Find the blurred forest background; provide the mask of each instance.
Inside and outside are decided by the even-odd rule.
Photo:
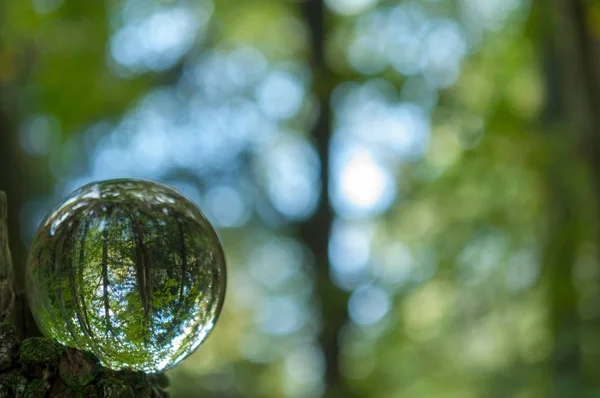
[[[229,283],[224,312],[211,337],[185,362],[169,372],[172,397],[356,397],[469,398],[600,397],[600,215],[600,1],[592,0],[271,0],[237,1],[229,0],[0,0],[0,189],[8,192],[10,237],[14,263],[21,266],[32,235],[44,214],[74,189],[90,181],[120,177],[151,178],[172,185],[200,205],[221,234],[228,257]]]

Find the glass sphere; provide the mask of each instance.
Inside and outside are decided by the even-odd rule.
[[[197,207],[177,192],[161,184],[143,180],[121,179],[91,183],[75,191],[42,222],[34,238],[27,262],[26,284],[29,301],[35,319],[42,332],[63,344],[95,353],[104,366],[117,370],[125,368],[153,373],[170,368],[192,353],[205,339],[215,324],[223,304],[226,284],[226,271],[223,251],[215,231]]]

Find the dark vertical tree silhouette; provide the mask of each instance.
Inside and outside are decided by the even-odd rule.
[[[12,261],[5,224],[7,216],[7,212],[6,195],[0,191],[0,322],[14,322],[15,303],[14,284],[14,279]]]
[[[89,221],[85,220],[83,224],[83,229],[80,241],[80,248],[77,268],[72,269],[72,288],[76,290],[72,293],[77,296],[77,303],[81,301],[80,307],[83,318],[82,324],[86,329],[89,337],[93,335],[91,329],[87,308],[85,294],[80,294],[78,290],[83,289],[84,283],[83,272],[85,265],[85,252],[86,242],[89,226]],[[79,289],[75,289],[75,286],[79,286]],[[75,273],[77,273],[77,278],[75,274]]]
[[[135,250],[135,263],[136,271],[137,289],[138,289],[146,321],[147,321],[150,314],[149,301],[147,294],[148,274],[147,276],[146,252],[144,244],[144,238],[142,228],[140,222],[132,216],[131,220],[133,231]]]
[[[106,333],[110,333],[111,329],[109,306],[108,287],[109,289],[108,266],[108,253],[109,235],[110,211],[106,218],[105,223],[102,234],[103,238],[102,243],[102,264],[101,262],[102,270],[103,298],[104,302],[104,312],[106,327]]]
[[[582,320],[579,312],[580,294],[575,285],[574,274],[578,254],[587,232],[582,228],[591,212],[597,215],[600,201],[600,69],[597,34],[590,31],[591,26],[586,16],[586,8],[591,5],[581,0],[552,0],[549,7],[538,5],[535,16],[541,29],[541,36],[546,49],[545,69],[548,98],[545,121],[550,131],[548,135],[551,151],[547,167],[547,195],[550,207],[547,239],[543,261],[549,281],[549,296],[551,324],[554,335],[554,347],[552,356],[555,384],[552,391],[559,397],[583,395],[597,387],[597,377],[583,374],[583,358],[582,333],[591,330],[598,334],[598,321]],[[582,202],[582,194],[572,173],[585,168],[592,187],[590,199]],[[594,222],[596,239],[600,238],[599,223]],[[581,203],[588,203],[597,208],[588,210]],[[575,159],[575,167],[566,168]],[[565,128],[565,120],[569,127]]]
[[[329,276],[328,246],[334,215],[328,197],[330,182],[330,143],[332,119],[330,105],[331,92],[335,86],[336,79],[329,69],[325,58],[326,8],[323,0],[309,0],[304,5],[304,14],[310,34],[311,51],[310,64],[314,77],[314,90],[319,96],[320,105],[318,109],[318,117],[313,130],[313,140],[321,162],[320,183],[321,198],[316,211],[312,217],[300,226],[300,236],[312,251],[317,269],[316,293],[320,299],[322,322],[322,329],[319,340],[324,353],[326,362],[325,381],[327,389],[325,393],[325,397],[342,396],[339,394],[349,394],[344,388],[340,372],[340,344],[339,339],[340,331],[346,321],[346,311],[347,295],[334,285]]]
[[[63,240],[58,243],[56,250],[54,252],[56,268],[55,269],[55,275],[52,276],[52,283],[57,291],[59,297],[62,314],[62,318],[70,334],[77,344],[77,335],[74,331],[71,319],[70,307],[71,301],[69,300],[65,300],[65,292],[67,289],[63,281],[63,273],[70,273],[69,269],[72,264],[72,257],[69,252],[69,247],[65,248],[64,246],[67,240]],[[73,226],[69,226],[67,236],[72,235],[73,233]],[[66,261],[62,261],[63,257]]]
[[[0,84],[0,170],[10,170],[14,172],[0,172],[0,191],[5,189],[11,194],[7,200],[11,207],[11,211],[7,215],[7,240],[13,243],[11,249],[14,262],[14,267],[16,306],[14,322],[20,334],[28,336],[39,336],[40,333],[31,316],[24,290],[24,271],[22,266],[26,257],[25,248],[20,244],[19,213],[20,206],[25,200],[26,194],[24,185],[21,181],[25,172],[25,164],[20,152],[14,148],[18,148],[15,124],[16,111],[14,101],[8,101],[8,92],[13,92],[16,87],[6,87]],[[3,44],[0,38],[0,51]]]
[[[181,265],[181,277],[179,297],[179,302],[181,306],[183,304],[184,294],[184,290],[187,284],[187,252],[185,242],[185,235],[182,222],[180,219],[177,223],[178,228],[178,232],[180,245]]]

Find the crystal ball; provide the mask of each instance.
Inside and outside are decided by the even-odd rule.
[[[215,231],[196,205],[171,188],[154,182],[131,179],[121,179],[91,183],[75,191],[43,220],[33,240],[27,261],[26,284],[29,302],[36,322],[43,333],[65,345],[93,352],[103,365],[116,370],[125,369],[155,373],[171,368],[192,353],[202,343],[213,328],[223,305],[226,285],[226,268],[223,250]]]

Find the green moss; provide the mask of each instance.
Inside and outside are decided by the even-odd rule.
[[[45,384],[40,380],[31,380],[27,385],[25,389],[24,398],[44,398],[46,394],[47,390]]]
[[[51,340],[47,338],[34,337],[24,341],[19,350],[19,357],[22,364],[27,365],[33,365],[46,363],[47,364],[57,363],[59,359],[61,352],[60,348]]]
[[[27,397],[32,398],[49,396],[67,398],[88,398],[92,397],[115,398],[133,398],[168,397],[157,385],[167,385],[166,378],[162,375],[147,376],[144,372],[127,370],[117,371],[108,368],[102,367],[95,356],[88,352],[62,346],[46,338],[32,338],[24,341],[20,347],[17,339],[11,366],[6,369],[0,371],[0,398]],[[12,329],[0,326],[0,335],[4,329],[9,337]],[[4,342],[0,340],[0,348]]]
[[[98,396],[104,398],[134,398],[134,393],[133,389],[122,381],[114,378],[103,378],[99,383],[99,392]]]

